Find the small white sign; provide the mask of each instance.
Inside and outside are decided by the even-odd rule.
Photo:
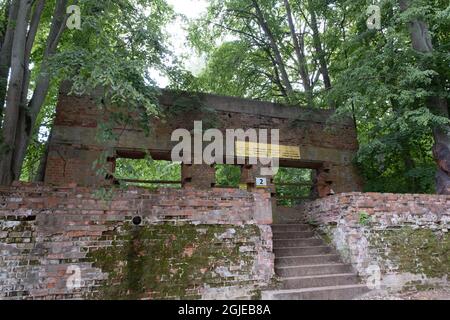
[[[267,178],[256,178],[256,186],[259,187],[266,187],[267,185]]]

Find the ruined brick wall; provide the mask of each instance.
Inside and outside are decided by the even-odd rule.
[[[120,135],[120,139],[105,146],[96,139],[99,126],[105,117],[104,110],[100,110],[95,103],[99,93],[82,96],[68,96],[68,83],[62,86],[57,107],[57,113],[51,141],[45,182],[54,185],[63,185],[74,182],[82,186],[92,186],[99,182],[92,168],[93,163],[104,150],[113,158],[118,152],[127,153],[149,151],[156,160],[170,160],[171,150],[178,142],[170,142],[172,132],[179,128],[193,130],[194,121],[204,120],[206,129],[207,123],[213,123],[213,127],[225,132],[225,129],[280,129],[280,144],[300,147],[302,160],[286,161],[280,165],[292,166],[302,168],[321,169],[324,174],[321,182],[328,185],[337,193],[344,192],[361,191],[362,185],[361,180],[352,163],[358,147],[356,133],[351,119],[334,119],[332,111],[303,108],[235,98],[210,95],[200,95],[201,104],[214,112],[206,113],[199,107],[182,109],[178,100],[187,101],[185,96],[180,97],[166,92],[160,99],[162,108],[170,113],[178,105],[177,114],[170,114],[170,121],[153,120],[150,126],[152,130],[148,136],[137,126],[130,125],[124,128],[115,128]],[[208,186],[211,179],[207,176]]]
[[[154,192],[138,189],[93,195],[94,190],[87,188],[55,188],[39,185],[22,185],[14,187],[0,189],[0,298],[5,299],[117,299],[222,298],[226,299],[249,298],[257,296],[260,289],[270,283],[274,270],[273,265],[270,196],[264,192],[250,193],[238,190],[214,189],[208,191],[190,190],[161,190]],[[136,217],[142,217],[142,223],[136,227],[131,221]],[[81,282],[73,278],[79,274]]]
[[[400,290],[409,286],[420,288],[437,285],[449,286],[450,264],[450,237],[448,231],[450,224],[450,197],[434,195],[359,193],[350,193],[333,196],[304,204],[300,210],[309,221],[314,221],[323,232],[326,238],[333,243],[347,261],[353,265],[360,275],[364,277],[370,277],[380,270],[382,288],[394,290]]]

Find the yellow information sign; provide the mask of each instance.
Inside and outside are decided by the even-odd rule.
[[[301,156],[300,147],[292,146],[286,146],[280,145],[279,148],[280,158],[285,159],[301,160]]]
[[[301,158],[300,148],[297,146],[292,146],[278,145],[258,143],[245,141],[236,141],[236,156],[241,157],[258,158],[276,158],[287,159],[300,160]]]

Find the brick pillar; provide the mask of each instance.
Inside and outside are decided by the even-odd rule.
[[[314,194],[321,198],[336,194],[350,192],[359,192],[363,191],[363,183],[356,169],[353,165],[347,165],[343,166],[329,163],[325,163],[320,169],[318,169],[315,177]]]
[[[266,194],[268,199],[266,200],[270,203],[268,216],[272,220],[272,213],[274,209],[275,211],[277,206],[276,195],[276,190],[275,186],[273,182],[273,176],[267,176],[261,175],[261,165],[244,165],[241,171],[241,179],[240,184],[247,186],[247,190],[255,194],[257,193]],[[267,187],[260,187],[262,188],[256,186],[256,178],[267,178]],[[271,221],[270,224],[273,222]]]
[[[182,164],[182,181],[183,187],[188,188],[208,189],[215,186],[215,167],[208,165],[190,165]]]
[[[103,151],[84,148],[77,146],[52,145],[50,148],[46,166],[45,183],[48,184],[61,186],[71,184],[76,184],[80,186],[101,186],[111,184],[111,180],[108,180],[106,176],[98,176],[96,168],[93,167],[94,162],[99,159]],[[109,162],[105,164],[107,171],[113,171],[113,162]]]
[[[256,179],[259,178],[266,178],[267,180],[267,186],[268,187],[264,188],[272,193],[275,193],[275,186],[273,182],[273,176],[267,176],[261,175],[261,170],[262,166],[260,165],[245,165],[242,170],[241,173],[241,179],[240,183],[242,184],[246,184],[249,191],[252,191],[256,189],[261,189],[256,187]]]
[[[335,180],[331,172],[331,165],[329,164],[324,164],[321,168],[317,170],[315,177],[314,192],[315,196],[322,198],[326,197],[334,193],[333,187],[334,181]]]

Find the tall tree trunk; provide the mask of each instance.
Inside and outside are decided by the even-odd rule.
[[[433,147],[433,154],[438,166],[438,170],[436,176],[436,190],[438,194],[450,194],[450,126],[443,127],[437,127],[433,129],[433,134],[435,143]],[[429,99],[429,108],[436,114],[443,116],[449,117],[447,100],[441,97],[436,97]]]
[[[21,169],[26,151],[26,143],[23,141],[25,132],[27,137],[32,135],[33,127],[29,114],[28,105],[28,97],[31,75],[30,65],[29,67],[30,61],[31,53],[38,29],[44,7],[45,7],[45,0],[38,0],[35,5],[27,37],[24,61],[24,73],[21,97],[19,117],[17,125],[17,131],[13,159],[13,164],[14,180],[20,179]],[[21,161],[17,158],[18,154],[23,154],[23,158]]]
[[[44,10],[46,0],[37,0],[37,1],[34,7],[33,16],[32,16],[27,38],[25,51],[24,64],[25,71],[24,72],[24,84],[22,90],[21,105],[25,107],[28,102],[28,94],[30,83],[31,74],[29,65],[30,63],[31,54],[33,46],[37,33],[43,10]]]
[[[325,90],[327,91],[331,90],[332,86],[331,81],[329,74],[328,63],[327,64],[326,53],[323,48],[321,36],[319,29],[316,12],[314,7],[312,4],[311,0],[308,0],[308,9],[311,17],[311,21],[310,26],[313,33],[313,43],[314,49],[316,53],[319,64],[320,70],[324,83]],[[336,103],[331,102],[331,106],[334,108]]]
[[[48,70],[48,59],[55,54],[67,22],[68,15],[66,13],[68,0],[58,0],[54,12],[50,32],[47,41],[46,48],[42,61],[40,73],[37,79],[33,95],[27,107],[26,113],[21,118],[20,116],[18,127],[20,128],[15,143],[15,148],[13,166],[16,180],[20,176],[21,170],[36,122],[36,120],[47,96],[50,86],[51,79]]]
[[[6,102],[4,124],[2,129],[3,141],[4,146],[0,161],[0,185],[10,185],[14,179],[14,173],[12,169],[12,164],[17,128],[23,81],[24,71],[24,67],[23,63],[25,54],[26,41],[28,26],[28,16],[33,0],[21,0],[17,17],[16,26],[12,47],[11,72],[9,85]]]
[[[444,126],[446,127],[441,126],[433,128],[433,134],[435,143],[433,149],[433,154],[438,166],[438,171],[436,177],[436,191],[440,194],[450,194],[450,126]],[[409,31],[413,49],[422,53],[432,53],[434,52],[431,36],[428,26],[425,22],[415,19],[409,22]],[[428,98],[427,104],[430,111],[437,115],[449,118],[448,103],[446,99],[439,96]],[[399,0],[400,8],[404,13],[409,7],[409,0]]]
[[[295,27],[293,19],[291,7],[288,0],[284,0],[284,3],[286,10],[287,17],[291,35],[293,42],[298,62],[299,68],[299,73],[302,80],[304,89],[307,96],[308,105],[311,107],[313,106],[313,95],[311,86],[306,58],[304,52],[304,48],[300,44],[298,36]]]
[[[283,82],[285,88],[289,96],[293,93],[293,89],[281,54],[274,36],[267,22],[264,17],[264,15],[257,1],[256,0],[252,0],[252,3],[256,11],[256,15],[258,20],[258,23],[264,32],[269,42],[269,44],[274,54],[274,57],[279,69],[280,75]]]
[[[11,53],[17,16],[20,4],[18,0],[12,0],[10,2],[8,14],[7,27],[4,37],[4,39],[0,53],[0,124],[3,117],[3,111],[5,103],[9,72],[11,65]]]

